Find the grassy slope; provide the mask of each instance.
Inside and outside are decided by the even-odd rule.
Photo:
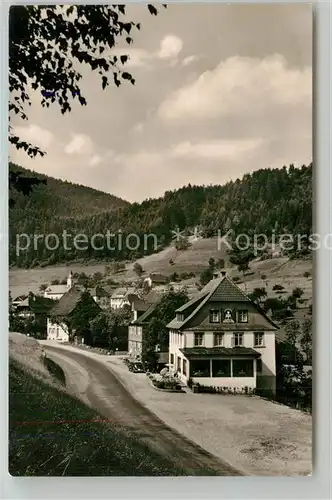
[[[14,476],[152,476],[184,475],[182,471],[173,467],[170,463],[131,438],[125,430],[113,424],[95,421],[103,418],[79,401],[26,373],[19,364],[11,361],[9,375],[10,398],[9,403],[10,410],[9,449],[9,473]],[[70,420],[70,423],[58,423]]]
[[[225,247],[218,248],[217,238],[197,240],[186,251],[178,251],[172,246],[161,251],[138,260],[145,271],[144,276],[151,272],[157,271],[170,275],[175,272],[179,273],[186,272],[198,272],[207,267],[210,256],[216,259],[223,258],[227,265],[228,257]],[[305,298],[312,300],[312,283],[311,278],[306,278],[302,275],[307,271],[312,273],[312,260],[298,260],[290,261],[286,258],[275,258],[264,261],[250,263],[251,273],[244,277],[244,281],[247,285],[248,293],[255,287],[266,287],[270,297],[275,295],[272,289],[275,284],[282,284],[289,294],[297,285],[305,290]],[[39,269],[37,268],[28,270],[20,269],[10,270],[10,286],[14,297],[30,290],[37,293],[41,283],[49,283],[54,279],[63,279],[67,277],[70,268],[73,272],[84,272],[88,274],[104,271],[106,263],[98,264],[90,263],[86,265],[74,264],[67,266],[56,266]],[[134,263],[127,263],[125,272],[112,276],[117,281],[123,281],[135,279],[136,275],[133,270]],[[227,270],[231,277],[238,276],[239,273],[235,267]],[[263,282],[261,278],[264,273],[267,277],[268,285]],[[174,261],[174,265],[169,264],[170,259]],[[198,277],[189,281],[192,282],[197,281]]]

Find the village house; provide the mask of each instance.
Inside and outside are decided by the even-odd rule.
[[[25,295],[23,295],[16,298],[12,301],[12,310],[18,317],[23,318],[29,318],[33,317],[33,313],[30,308],[30,303],[29,296]]]
[[[135,292],[135,289],[131,287],[129,288],[121,287],[123,288],[118,288],[111,294],[110,301],[110,307],[113,309],[119,309],[125,306],[126,305],[131,306],[131,304],[134,299],[137,295]]]
[[[55,300],[59,300],[64,294],[68,292],[73,285],[73,275],[71,271],[70,271],[67,279],[67,283],[62,285],[61,284],[57,285],[51,285],[46,288],[44,292],[44,297],[47,298]]]
[[[28,295],[20,295],[11,301],[11,304],[13,311],[19,311],[19,308],[22,308],[24,311],[24,308],[28,306]]]
[[[132,304],[132,308],[133,318],[128,327],[128,353],[131,359],[141,359],[144,334],[148,326],[149,322],[153,317],[158,303],[161,297],[161,294],[152,291],[142,298],[138,297]],[[159,352],[157,346],[159,364],[164,364],[168,363],[168,353]]]
[[[69,330],[66,321],[74,316],[83,318],[82,319],[82,326],[88,327],[89,320],[96,316],[101,310],[99,306],[89,293],[88,294],[76,286],[72,286],[68,292],[62,296],[58,302],[50,311],[47,320],[47,340],[55,340],[63,342],[69,342]],[[81,336],[85,332],[77,332],[77,336]],[[83,321],[85,321],[87,325],[83,325]]]
[[[110,295],[104,288],[100,286],[96,286],[95,288],[89,289],[88,290],[90,294],[95,301],[102,309],[106,309],[110,307]]]
[[[79,289],[84,290],[85,288],[81,285],[75,284],[73,274],[70,270],[67,280],[67,284],[57,285],[49,285],[44,292],[44,297],[49,298],[54,300],[58,300],[64,295],[75,285]],[[110,306],[110,294],[106,291],[104,287],[97,285],[96,287],[87,289],[87,290],[95,301],[101,308],[106,309]]]
[[[18,297],[12,301],[12,305],[13,311],[18,317],[23,318],[28,318],[35,319],[37,316],[45,314],[55,305],[55,300],[47,299],[43,297],[36,295],[31,292],[30,291],[28,296],[24,296]]]
[[[166,291],[168,280],[167,276],[164,275],[159,273],[150,273],[149,276],[144,279],[143,286],[144,286],[151,289],[157,287],[160,289],[164,289]]]
[[[144,323],[149,319],[151,314],[155,308],[153,304],[150,304],[138,298],[132,303],[132,309],[133,318],[131,322],[128,327],[128,353],[130,357],[136,358],[140,358],[142,353],[142,349],[143,331]]]
[[[107,290],[106,291],[104,287],[97,285],[96,287],[87,289],[81,285],[75,285],[76,288],[82,291],[88,291],[91,296],[94,300],[102,309],[106,309],[110,307],[110,295]]]
[[[128,353],[130,357],[136,358],[140,358],[142,354],[142,347],[144,331],[147,327],[150,320],[153,316],[153,314],[156,308],[156,303],[152,304],[145,303],[141,304],[136,303],[135,307],[138,308],[133,310],[134,316],[137,318],[133,320],[128,327]]]
[[[208,283],[197,296],[190,300],[176,311],[176,316],[167,326],[169,330],[169,363],[172,368],[177,371],[179,378],[186,384],[190,378],[201,385],[230,387],[235,390],[240,390],[260,388],[275,394],[276,372],[275,349],[275,332],[279,329],[259,307],[250,300],[247,296],[223,271],[221,275],[215,274],[213,279]]]

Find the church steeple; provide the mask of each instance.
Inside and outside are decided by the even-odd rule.
[[[73,285],[73,275],[72,271],[70,271],[67,279],[67,288],[70,289]]]

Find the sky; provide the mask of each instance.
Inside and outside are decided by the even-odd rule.
[[[76,101],[70,114],[61,115],[59,107],[42,108],[36,95],[31,90],[32,104],[28,111],[29,121],[14,120],[13,124],[20,136],[47,151],[46,157],[31,159],[11,146],[9,152],[11,161],[38,172],[105,191],[132,202],[163,195],[165,191],[179,188],[190,183],[198,185],[221,184],[258,169],[293,164],[299,166],[312,162],[312,7],[306,4],[274,5],[171,4],[156,17],[151,16],[143,5],[127,5],[127,19],[141,23],[141,30],[133,33],[134,43],[123,51],[120,46],[117,50],[130,56],[127,67],[136,80],[135,87],[127,82],[118,88],[112,86],[103,91],[97,75],[87,68],[82,69],[83,78],[82,89],[88,104],[82,108]]]

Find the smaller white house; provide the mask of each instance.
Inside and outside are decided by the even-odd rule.
[[[119,309],[125,306],[126,305],[130,306],[134,297],[138,296],[137,295],[134,288],[117,288],[113,293],[110,298],[110,307],[113,309]]]
[[[69,333],[68,328],[64,320],[69,317],[69,319],[74,312],[77,315],[86,310],[88,306],[90,310],[92,305],[94,315],[98,314],[101,310],[100,306],[95,301],[90,294],[86,294],[79,287],[73,286],[63,295],[56,305],[49,312],[47,320],[47,340],[56,340],[60,342],[69,342]],[[76,333],[80,336],[80,331]]]
[[[47,318],[47,340],[56,340],[60,342],[68,342],[69,338],[68,330],[67,326],[63,323],[59,324],[53,322],[51,318]]]
[[[62,296],[70,290],[73,285],[73,275],[71,271],[70,271],[67,279],[67,283],[64,285],[49,285],[44,292],[44,297],[47,298],[55,300],[59,300]]]

